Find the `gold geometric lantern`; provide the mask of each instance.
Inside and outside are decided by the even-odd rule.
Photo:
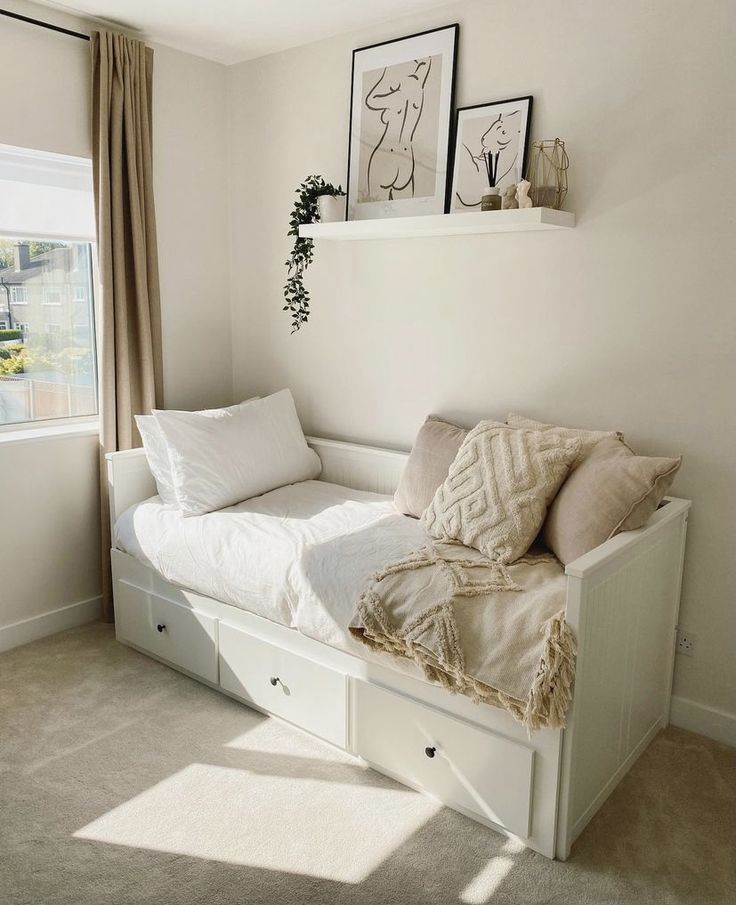
[[[532,184],[529,193],[533,206],[561,210],[568,188],[567,170],[570,165],[564,142],[557,138],[553,140],[532,141],[526,178]]]

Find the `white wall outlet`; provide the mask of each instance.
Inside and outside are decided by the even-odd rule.
[[[687,656],[694,656],[697,639],[696,635],[682,628],[678,628],[677,635],[677,653]]]

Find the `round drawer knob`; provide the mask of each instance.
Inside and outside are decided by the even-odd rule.
[[[425,753],[428,758],[434,758],[436,753],[436,747],[426,747],[425,749]]]
[[[270,679],[270,684],[273,686],[277,686],[275,685],[279,684],[280,680],[278,677],[272,676]]]
[[[160,624],[157,624],[156,628],[159,633],[163,633],[166,629],[166,625],[164,624],[158,623]]]

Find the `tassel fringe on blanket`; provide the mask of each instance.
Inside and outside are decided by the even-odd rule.
[[[529,556],[508,568],[482,558],[460,559],[466,549],[438,544],[427,547],[379,572],[362,595],[350,631],[367,646],[414,661],[428,680],[438,683],[451,692],[465,695],[478,703],[486,703],[504,709],[530,730],[546,727],[564,727],[574,683],[576,648],[574,636],[564,618],[564,608],[545,618],[539,599],[549,605],[560,604],[559,587],[564,591],[564,583],[554,585],[555,596],[536,595],[524,611],[522,599],[521,587],[513,574],[531,576],[530,570],[543,566],[556,579],[558,566],[552,556]],[[512,646],[496,658],[499,681],[494,681],[493,671],[475,676],[467,668],[463,637],[471,644],[478,643],[478,626],[472,619],[495,612],[495,606],[502,619],[510,607],[517,607],[515,614],[529,637],[529,656],[519,660]],[[468,609],[468,597],[473,598],[474,605]],[[417,571],[430,570],[417,578]],[[525,695],[517,689],[529,689]]]
[[[522,720],[528,728],[533,729],[544,727],[564,727],[567,713],[571,701],[575,672],[576,646],[575,639],[564,617],[564,612],[560,612],[545,625],[544,648],[535,680],[530,692],[525,711]]]

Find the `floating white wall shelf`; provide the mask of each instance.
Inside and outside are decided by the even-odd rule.
[[[575,215],[569,212],[537,207],[533,208],[497,211],[458,213],[409,217],[308,224],[299,227],[299,235],[306,238],[330,240],[350,240],[475,235],[490,233],[558,229],[567,229],[575,227]]]

